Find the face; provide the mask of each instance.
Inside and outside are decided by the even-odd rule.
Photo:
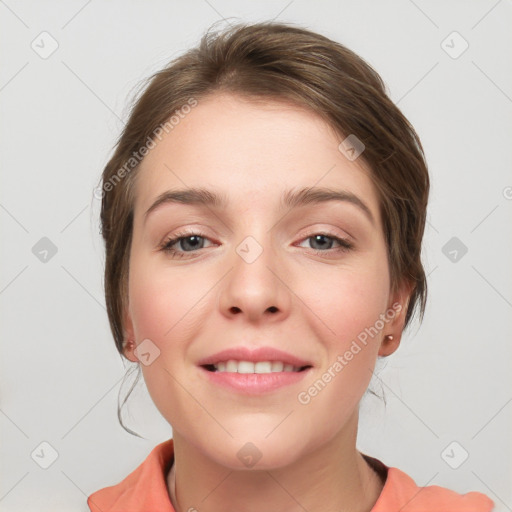
[[[338,149],[341,139],[317,116],[299,108],[279,103],[258,104],[229,95],[216,95],[200,101],[145,157],[138,173],[129,274],[129,302],[126,314],[126,335],[138,348],[125,354],[134,361],[140,361],[150,395],[175,432],[220,465],[241,469],[240,450],[250,442],[263,454],[259,468],[281,467],[354,427],[358,403],[368,385],[377,356],[392,353],[399,341],[405,312],[396,303],[404,304],[403,295],[391,295],[387,256],[376,190],[361,158],[350,161]],[[185,195],[155,204],[163,193],[202,188],[219,197],[219,203],[198,202]],[[228,363],[224,371],[213,372],[200,365],[205,362],[250,361],[252,354],[260,363],[254,370],[276,372],[250,375],[232,372],[254,371],[250,365]],[[300,202],[299,189],[325,188],[340,193],[338,200],[316,194],[309,202]],[[286,373],[280,361],[308,368]],[[234,354],[216,356],[221,350],[238,349]],[[395,341],[383,343],[385,334],[392,334]],[[269,352],[253,352],[263,347]]]

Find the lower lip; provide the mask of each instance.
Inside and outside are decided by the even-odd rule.
[[[310,372],[311,368],[298,372],[276,372],[261,374],[254,373],[244,374],[229,372],[211,372],[202,367],[199,367],[203,374],[204,372],[211,383],[225,387],[232,390],[247,394],[251,394],[255,395],[274,391],[283,387],[294,384],[302,380]]]

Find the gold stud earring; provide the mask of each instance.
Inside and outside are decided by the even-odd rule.
[[[130,340],[127,340],[123,342],[123,349],[126,350],[131,350],[133,348],[134,342]]]

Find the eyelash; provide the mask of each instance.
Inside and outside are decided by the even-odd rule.
[[[183,258],[188,253],[193,253],[198,251],[192,251],[180,252],[172,248],[173,245],[182,240],[193,236],[208,239],[208,237],[198,232],[181,232],[183,233],[178,233],[173,237],[165,240],[160,247],[160,250],[168,254],[173,258]],[[333,252],[337,253],[342,251],[342,253],[351,251],[354,247],[353,244],[346,239],[338,237],[332,234],[324,232],[318,232],[302,239],[302,242],[316,236],[323,236],[331,239],[338,243],[340,247],[323,251],[322,250],[312,249],[317,254],[329,253]]]

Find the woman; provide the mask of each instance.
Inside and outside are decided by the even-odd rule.
[[[464,495],[436,486],[418,488],[410,476],[356,450],[358,406],[370,380],[377,358],[392,355],[417,309],[422,316],[426,299],[426,279],[420,256],[430,182],[421,144],[413,128],[387,96],[379,75],[360,58],[340,44],[307,30],[275,23],[235,26],[222,33],[208,33],[199,45],[156,74],[135,106],[103,175],[101,223],[106,247],[105,289],[109,319],[118,350],[128,359],[139,364],[152,400],[173,429],[173,438],[157,446],[145,461],[121,483],[93,493],[88,500],[91,511],[296,511],[491,511],[494,503],[486,496],[475,492]]]

